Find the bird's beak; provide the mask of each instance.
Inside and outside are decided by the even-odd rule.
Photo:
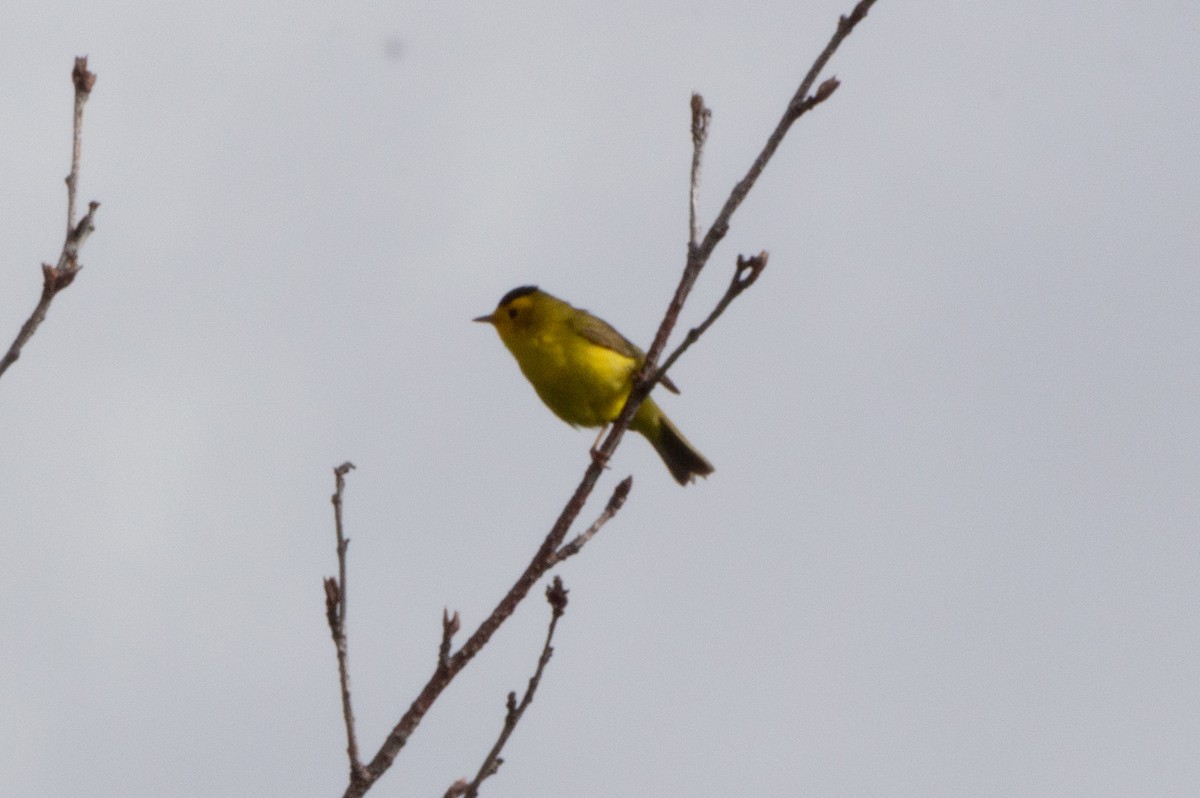
[[[491,314],[475,318],[471,321],[477,322],[486,323],[493,323],[493,316],[494,315]]]

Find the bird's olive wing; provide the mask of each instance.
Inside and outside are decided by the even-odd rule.
[[[645,353],[606,322],[585,310],[579,309],[571,318],[571,324],[579,334],[592,343],[611,350],[642,363]],[[679,390],[669,378],[665,376],[660,380],[663,387],[672,392],[678,394]]]

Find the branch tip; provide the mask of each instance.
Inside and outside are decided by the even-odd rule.
[[[691,99],[691,113],[692,117],[691,130],[694,147],[702,147],[706,139],[712,112],[705,104],[703,97],[698,93],[693,93]]]
[[[95,84],[96,78],[96,74],[88,70],[88,56],[75,57],[74,65],[72,71],[72,81],[77,93],[85,96],[89,94]]]
[[[758,278],[767,264],[768,254],[765,250],[755,255],[749,256],[738,255],[735,273],[729,290],[739,293],[752,285]]]
[[[698,93],[693,93],[691,99],[691,133],[693,145],[689,191],[689,262],[695,253],[698,245],[698,220],[699,182],[703,151],[706,142],[711,113],[704,103],[703,97]]]
[[[444,607],[442,620],[443,630],[442,637],[439,647],[438,664],[440,669],[445,670],[449,668],[450,652],[453,637],[461,628],[460,614],[456,611],[452,614]]]
[[[552,613],[554,617],[560,617],[564,612],[568,602],[568,592],[559,576],[555,576],[551,584],[546,590],[546,597],[552,609]]]
[[[875,0],[860,0],[849,15],[844,15],[839,18],[839,33],[843,35],[847,34],[860,22],[865,18],[871,5],[874,5]]]
[[[627,475],[616,487],[608,502],[604,511],[605,515],[610,516],[615,515],[621,508],[627,499],[632,487],[633,480],[632,475]]]

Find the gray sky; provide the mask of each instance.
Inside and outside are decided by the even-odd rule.
[[[553,3],[221,3],[23,4],[0,27],[0,330],[6,347],[38,297],[39,265],[61,246],[73,55],[87,53],[99,79],[87,112],[81,197],[103,202],[80,276],[0,386],[0,641],[0,793],[7,795],[185,796],[338,795],[345,782],[344,742],[319,580],[334,570],[330,468],[350,458],[351,660],[363,748],[373,751],[432,670],[443,606],[459,610],[472,629],[520,571],[585,467],[592,433],[573,431],[543,408],[492,331],[469,323],[512,287],[531,282],[602,315],[634,340],[647,343],[683,265],[690,91],[701,90],[714,112],[701,211],[710,220],[851,0],[839,2]],[[707,482],[680,490],[642,439],[628,437],[600,491],[632,472],[635,486],[625,510],[561,573],[572,593],[552,664],[486,795],[1186,796],[1200,792],[1200,591],[1199,274],[1200,6],[1189,2],[1050,4],[881,3],[833,60],[843,88],[793,131],[718,251],[684,318],[694,325],[724,288],[737,253],[770,250],[769,270],[672,374],[684,393],[661,404],[718,470]],[[433,796],[476,767],[500,729],[504,696],[530,675],[549,613],[540,598],[528,602],[436,706],[377,792]]]

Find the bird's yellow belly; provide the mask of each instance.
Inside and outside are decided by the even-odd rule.
[[[595,345],[581,338],[558,336],[541,336],[513,351],[523,372],[545,404],[557,415],[569,424],[588,427],[602,426],[614,420],[619,413],[629,393],[636,361],[607,348]]]

